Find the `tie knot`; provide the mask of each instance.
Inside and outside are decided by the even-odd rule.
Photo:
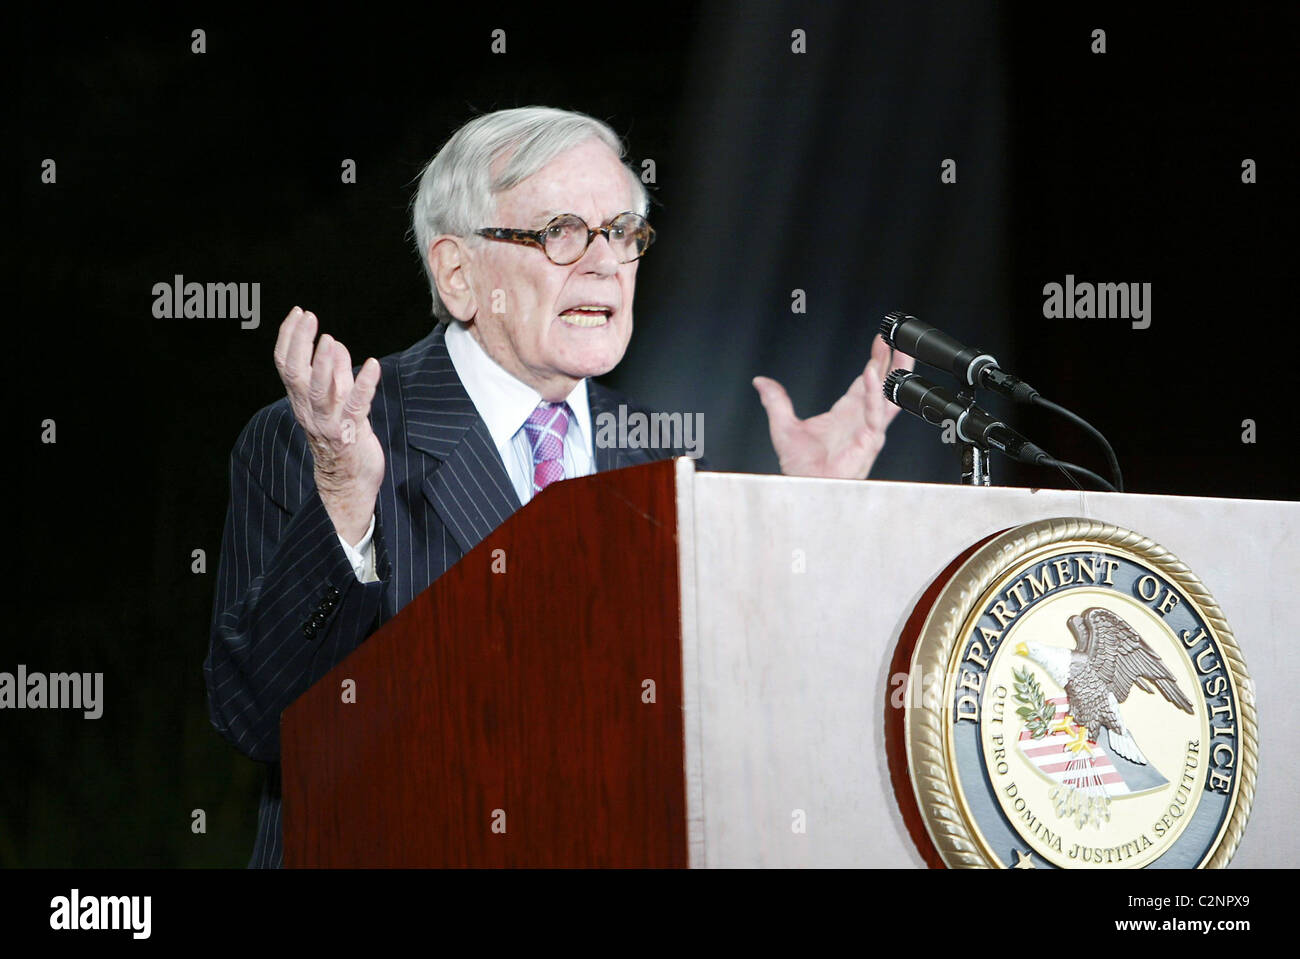
[[[530,415],[524,425],[536,463],[563,459],[564,442],[569,422],[569,411],[567,403],[551,403],[542,401]]]

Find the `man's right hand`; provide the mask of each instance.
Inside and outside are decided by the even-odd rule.
[[[295,307],[281,324],[274,351],[275,363],[297,420],[306,433],[314,461],[315,482],[322,501],[339,535],[353,546],[361,540],[368,529],[384,471],[384,452],[367,419],[380,376],[380,363],[369,357],[353,381],[351,356],[345,346],[324,333],[312,354],[318,323],[315,315]]]

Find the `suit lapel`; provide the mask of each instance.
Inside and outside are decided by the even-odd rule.
[[[402,399],[408,445],[441,463],[422,483],[422,492],[464,553],[469,551],[521,506],[486,424],[474,406],[457,375],[445,345],[445,326],[439,326],[432,334],[407,353],[402,362]]]
[[[592,380],[588,379],[588,399],[592,428],[595,434],[593,441],[596,471],[601,472],[633,465],[634,461],[626,450],[620,449],[617,443],[604,446],[599,442],[601,414],[607,414],[617,419],[616,394]]]

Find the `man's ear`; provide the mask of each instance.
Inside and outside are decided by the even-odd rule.
[[[428,263],[440,297],[453,317],[467,323],[477,315],[477,305],[472,283],[472,264],[468,250],[459,236],[441,235],[434,239],[428,250]]]

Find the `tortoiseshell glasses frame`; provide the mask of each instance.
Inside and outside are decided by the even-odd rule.
[[[550,261],[558,265],[569,265],[580,260],[597,235],[603,235],[620,258],[619,263],[633,262],[645,254],[655,237],[655,231],[643,217],[633,211],[626,211],[612,217],[599,227],[590,228],[584,220],[575,214],[560,214],[553,218],[540,230],[534,231],[510,228],[488,227],[477,230],[476,235],[495,240],[539,247]],[[586,238],[578,250],[577,241],[584,233]],[[563,250],[558,260],[551,249]]]

